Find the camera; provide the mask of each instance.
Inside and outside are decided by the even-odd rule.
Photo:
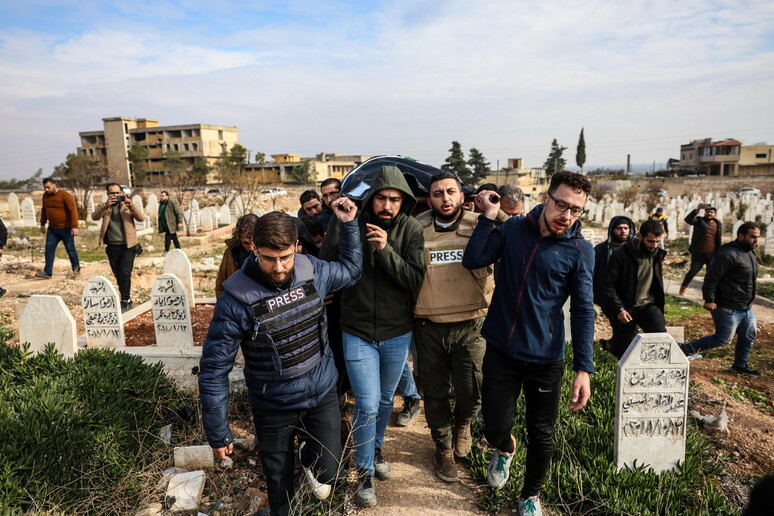
[[[116,196],[117,203],[118,202],[124,202],[126,200],[126,196],[124,195],[118,195],[120,196]]]
[[[490,203],[495,204],[497,204],[500,200],[500,196],[496,194],[492,194],[489,198]]]

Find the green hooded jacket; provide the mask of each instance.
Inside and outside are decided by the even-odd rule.
[[[394,166],[385,166],[374,177],[373,183],[358,215],[363,249],[363,270],[361,278],[357,284],[343,291],[341,324],[342,330],[370,342],[374,342],[393,338],[413,331],[413,306],[415,293],[420,289],[424,275],[424,239],[422,226],[411,214],[416,204],[416,199],[399,169]],[[399,190],[404,194],[400,212],[393,220],[392,226],[387,230],[388,240],[386,247],[380,252],[376,252],[373,245],[366,239],[365,223],[372,211],[372,197],[376,192],[389,188]],[[338,219],[333,218],[321,248],[319,258],[326,260],[336,260],[338,256],[339,228]]]

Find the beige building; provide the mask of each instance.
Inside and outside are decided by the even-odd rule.
[[[680,154],[679,168],[710,176],[734,176],[767,175],[774,174],[774,145],[753,145],[747,146],[734,139],[729,139],[713,142],[711,138],[695,140],[687,144],[681,145]]]
[[[489,174],[484,182],[490,182],[499,186],[505,184],[512,184],[521,187],[523,190],[525,187],[542,185],[548,183],[548,177],[545,168],[523,168],[523,158],[509,158],[507,166],[500,170]]]
[[[132,167],[127,154],[130,147],[136,144],[146,148],[148,152],[147,165],[149,173],[148,183],[162,183],[165,173],[165,153],[173,150],[178,152],[189,171],[198,157],[204,157],[210,166],[214,165],[221,153],[229,150],[238,143],[238,127],[203,124],[195,124],[168,126],[159,126],[157,119],[115,117],[103,119],[103,131],[80,132],[81,146],[77,149],[78,154],[86,156],[105,156],[114,174],[109,180],[132,186],[134,182]],[[218,182],[217,171],[213,169],[206,182]]]
[[[292,172],[294,167],[300,166],[308,161],[312,170],[311,174],[316,184],[330,177],[342,179],[346,174],[365,161],[371,156],[359,155],[349,155],[321,153],[313,157],[304,158],[297,154],[277,154],[271,155],[273,162],[250,163],[245,166],[245,173],[260,174],[258,181],[268,183],[278,183],[295,182]]]

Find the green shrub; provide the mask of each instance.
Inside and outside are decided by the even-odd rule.
[[[571,395],[573,372],[571,358],[566,359],[565,378],[556,429],[552,462],[541,497],[545,505],[552,505],[562,514],[628,515],[665,514],[739,514],[722,496],[717,477],[722,469],[712,462],[712,454],[707,440],[690,423],[686,443],[686,458],[678,470],[657,475],[641,466],[618,471],[615,464],[614,447],[615,387],[615,359],[607,353],[595,352],[596,374],[592,376],[592,399],[582,411],[572,414],[567,408]],[[480,500],[480,507],[497,512],[515,504],[520,492],[526,455],[526,431],[524,425],[524,406],[522,398],[517,405],[516,422],[513,430],[517,443],[516,452],[511,468],[511,478],[502,490],[486,488]],[[486,469],[492,450],[482,450],[475,447],[471,453],[471,475],[486,483]],[[480,437],[482,429],[479,422],[473,425],[474,436]]]
[[[62,510],[69,513],[128,513],[144,488],[140,473],[145,466],[157,461],[164,448],[154,433],[163,424],[161,407],[176,403],[176,389],[165,375],[161,364],[148,365],[137,356],[101,349],[89,349],[77,353],[73,359],[64,359],[51,345],[33,358],[25,350],[0,344],[0,486],[0,508],[27,511]]]

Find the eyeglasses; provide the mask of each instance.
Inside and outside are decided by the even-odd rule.
[[[565,212],[569,209],[572,216],[574,217],[578,217],[584,214],[586,211],[584,208],[570,205],[564,201],[558,200],[551,194],[547,192],[549,197],[554,203],[555,209],[561,213]]]
[[[294,258],[296,253],[295,252],[286,256],[276,257],[271,257],[263,255],[259,253],[256,253],[259,259],[260,260],[270,264],[273,266],[278,262],[284,266],[288,265]]]
[[[322,194],[322,198],[325,199],[330,198],[328,197],[335,199],[339,197],[340,195],[340,191],[333,191],[335,192],[326,193]]]

